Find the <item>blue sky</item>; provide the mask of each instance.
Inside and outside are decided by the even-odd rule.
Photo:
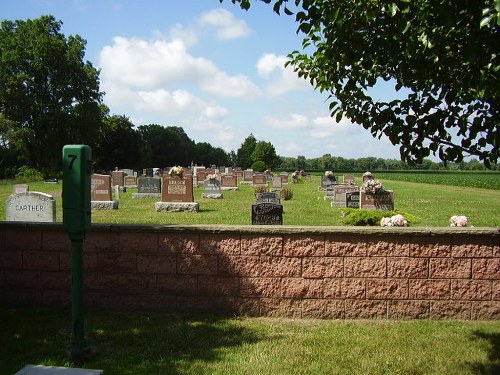
[[[206,142],[229,151],[238,149],[251,132],[258,140],[272,142],[278,155],[294,157],[301,155],[312,158],[328,154],[347,158],[376,157],[399,159],[399,150],[386,139],[374,139],[368,131],[344,118],[339,124],[329,116],[326,95],[315,92],[308,82],[297,78],[296,74],[283,66],[287,54],[301,47],[301,36],[296,34],[296,26],[293,17],[273,14],[271,6],[257,2],[246,12],[227,0],[222,5],[216,0],[17,0],[1,2],[0,19],[23,20],[49,14],[63,22],[62,32],[67,36],[78,34],[87,41],[85,59],[101,70],[101,90],[105,92],[104,101],[112,114],[125,115],[136,125],[153,124],[182,127],[190,138],[197,142]],[[380,97],[391,96],[393,91],[389,88],[379,88]]]

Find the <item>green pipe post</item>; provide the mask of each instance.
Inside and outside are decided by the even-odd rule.
[[[72,306],[71,310],[72,316],[72,335],[70,344],[67,349],[70,359],[76,362],[83,362],[89,358],[93,350],[85,338],[84,309],[83,261],[84,240],[86,231],[90,228],[91,218],[90,194],[91,186],[91,150],[89,146],[83,145],[65,145],[63,149],[63,223],[71,241],[72,273],[71,298]]]

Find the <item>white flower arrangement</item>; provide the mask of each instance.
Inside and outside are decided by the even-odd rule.
[[[382,184],[379,180],[373,179],[369,179],[371,180],[365,180],[362,187],[364,192],[370,194],[375,194],[384,192],[385,190]]]
[[[325,173],[325,177],[330,178],[328,179],[332,179],[334,176],[334,175],[333,171],[326,171]]]
[[[180,166],[173,166],[169,171],[169,175],[173,175],[182,176],[184,171],[184,168]]]
[[[450,226],[453,227],[466,227],[468,224],[468,218],[465,216],[457,215],[453,215],[450,219]]]
[[[382,226],[391,227],[396,226],[400,227],[404,226],[408,226],[408,223],[404,216],[400,214],[398,214],[391,217],[385,217],[381,219],[380,225]]]
[[[215,174],[210,174],[206,177],[210,180],[214,180],[217,179],[217,175]]]

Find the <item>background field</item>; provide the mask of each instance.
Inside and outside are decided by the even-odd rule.
[[[449,218],[453,215],[468,215],[470,225],[477,227],[500,227],[500,173],[456,172],[432,172],[382,173],[376,172],[375,177],[381,180],[385,188],[395,191],[395,209],[401,213],[411,215],[413,219],[411,226],[436,227],[449,227]],[[136,189],[130,189],[122,196],[118,210],[106,211],[92,211],[92,222],[97,223],[162,224],[212,224],[251,225],[251,205],[255,202],[254,189],[247,185],[239,185],[240,191],[223,191],[224,199],[212,199],[202,198],[203,188],[194,188],[195,201],[200,203],[200,213],[157,213],[153,207],[158,199],[132,199],[132,194]],[[293,199],[289,201],[282,201],[284,208],[283,220],[285,225],[328,226],[338,226],[342,217],[341,210],[330,206],[330,202],[323,199],[325,193],[318,191],[321,176],[315,175],[310,183],[290,184],[284,186],[293,190]],[[5,201],[13,190],[14,181],[3,181],[0,185],[0,220],[5,220]],[[47,184],[39,182],[30,184],[30,190],[49,193],[60,192],[62,188],[61,184]],[[62,201],[60,197],[56,199],[57,211],[57,221],[62,222]],[[355,174],[356,181],[361,181],[361,174]]]

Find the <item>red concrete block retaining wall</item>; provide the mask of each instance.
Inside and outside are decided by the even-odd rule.
[[[85,304],[87,309],[157,311],[180,313],[209,313],[300,318],[349,319],[372,318],[406,319],[411,318],[500,319],[500,230],[496,228],[417,228],[205,226],[94,225],[86,237],[84,255]],[[68,307],[71,302],[71,260],[70,241],[61,224],[0,223],[0,302],[1,306]]]

